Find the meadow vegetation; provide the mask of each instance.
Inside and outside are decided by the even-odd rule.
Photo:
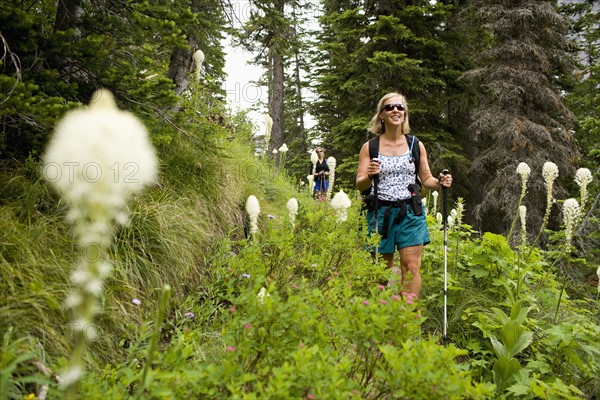
[[[595,275],[598,264],[566,243],[563,230],[552,233],[553,243],[545,250],[524,241],[514,249],[503,235],[475,232],[455,214],[448,241],[448,344],[443,346],[443,239],[441,222],[434,217],[442,208],[429,197],[429,224],[433,242],[426,247],[423,267],[424,287],[419,301],[403,295],[383,262],[374,262],[367,250],[369,244],[359,196],[351,192],[352,205],[345,221],[340,221],[328,203],[312,201],[308,190],[290,182],[285,170],[274,171],[270,160],[253,155],[248,127],[239,126],[235,132],[209,121],[199,128],[211,132],[200,139],[181,134],[158,146],[160,169],[158,183],[129,202],[130,224],[115,230],[108,256],[114,268],[101,295],[102,312],[93,320],[95,336],[86,356],[87,371],[79,386],[80,399],[132,398],[157,399],[188,398],[353,399],[383,399],[592,398],[599,394],[600,359],[597,282],[573,284],[571,269],[586,277]],[[40,165],[32,159],[0,172],[1,291],[0,322],[3,331],[0,399],[63,398],[58,381],[72,349],[73,321],[63,305],[69,290],[70,276],[80,254],[66,218],[66,204],[43,180]],[[261,204],[257,236],[249,237],[244,205],[249,195],[255,195]],[[298,200],[299,210],[293,225],[285,205],[292,196]],[[469,205],[461,200],[451,206],[460,210]]]

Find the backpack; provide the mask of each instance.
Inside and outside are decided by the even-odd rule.
[[[421,183],[419,179],[420,151],[419,140],[416,136],[412,135],[407,135],[407,140],[411,154],[411,161],[414,161],[415,165],[415,173],[416,183],[421,187]],[[379,147],[380,137],[376,136],[368,141],[369,145],[369,159],[377,158],[379,153]],[[364,196],[368,196],[371,192],[373,184],[372,182],[371,187],[360,193]]]

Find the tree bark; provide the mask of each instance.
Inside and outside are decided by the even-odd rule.
[[[282,55],[277,53],[277,51],[272,51],[272,59],[273,77],[272,88],[271,107],[273,122],[273,126],[271,134],[270,150],[277,149],[283,144],[284,136],[283,116],[284,110],[284,65]]]

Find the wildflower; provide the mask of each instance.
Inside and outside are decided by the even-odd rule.
[[[248,279],[251,277],[250,274],[246,273],[244,273],[243,272],[242,277]]]
[[[327,159],[327,163],[330,169],[329,178],[329,184],[327,192],[327,199],[331,199],[331,194],[334,186],[335,178],[335,170],[337,162],[335,158],[334,157],[330,157]]]
[[[275,156],[278,152],[278,150],[277,149],[273,149],[272,152]]]
[[[194,54],[193,57],[196,68],[196,78],[198,83],[200,79],[200,74],[202,66],[203,63],[205,59],[205,55],[204,54],[201,50],[197,50]]]
[[[593,180],[593,177],[590,170],[586,168],[581,168],[577,170],[575,177],[575,182],[580,186],[580,191],[581,211],[585,210],[585,204],[588,196],[587,187],[589,183]]]
[[[436,219],[438,222],[438,223],[442,224],[443,222],[443,218],[442,214],[438,212],[436,215]]]
[[[263,304],[265,298],[270,296],[271,295],[267,292],[266,288],[262,287],[257,295],[258,302],[259,304]]]
[[[186,312],[185,315],[186,317],[191,319],[195,318],[195,314],[192,312]]]
[[[516,170],[519,175],[521,175],[523,188],[524,187],[525,187],[531,172],[531,170],[528,164],[524,162],[522,162],[517,166],[517,170]]]
[[[456,207],[456,214],[455,218],[456,220],[456,224],[459,228],[462,224],[462,218],[464,214],[464,205],[463,198],[458,197]]]
[[[232,305],[229,309],[229,312],[233,314],[234,313],[236,312],[236,308],[233,306]]]
[[[314,263],[310,265],[314,268],[318,267],[317,266],[317,265],[318,264]]]
[[[377,288],[380,290],[385,290],[385,286],[383,285],[379,285]]]
[[[226,351],[228,352],[232,352],[236,351],[236,347],[232,346],[228,346],[227,348],[226,346]]]
[[[361,303],[361,304],[366,305],[370,304],[369,303],[369,301],[367,300],[363,300]]]
[[[527,210],[526,206],[522,205],[519,208],[519,212],[521,224],[521,239],[523,244],[527,243],[526,242],[526,216]]]
[[[246,323],[243,327],[243,329],[247,330],[251,328],[254,325],[250,322]]]
[[[434,213],[437,209],[437,204],[439,193],[438,191],[433,191],[431,194],[433,198],[433,205],[432,209]]]
[[[333,198],[331,201],[331,207],[335,210],[337,214],[337,218],[338,222],[343,222],[347,220],[347,209],[351,206],[351,202],[346,193],[341,189]]]
[[[563,219],[565,226],[565,234],[566,244],[570,245],[573,234],[573,230],[575,226],[575,223],[578,218],[579,214],[579,205],[576,199],[571,198],[566,200],[563,205]]]
[[[388,303],[386,300],[382,299],[379,300],[380,304],[385,305]]]
[[[81,246],[92,244],[105,244],[110,236],[110,222],[121,221],[126,209],[126,201],[131,195],[139,192],[146,186],[154,182],[157,170],[157,159],[146,129],[140,120],[132,114],[118,109],[111,92],[101,88],[94,95],[89,107],[70,111],[59,121],[43,157],[44,163],[44,176],[54,187],[70,207],[69,219],[75,223],[76,231]],[[90,230],[94,231],[92,235],[88,234]],[[93,211],[93,215],[87,214]]]
[[[136,305],[141,305],[142,302],[140,302],[142,301],[136,298],[135,298],[131,300],[132,303]]]
[[[309,191],[312,193],[315,183],[314,185],[314,176],[312,175],[308,175],[307,178]]]
[[[257,198],[253,195],[251,195],[247,198],[246,205],[246,210],[249,216],[250,220],[250,234],[255,235],[258,231],[258,218],[260,211],[260,205]]]
[[[75,383],[79,381],[79,380],[83,375],[83,369],[78,366],[73,366],[66,370],[60,375],[60,379],[56,378],[58,379],[61,386],[65,387],[69,387]]]
[[[276,216],[272,215],[273,214],[268,214],[267,217],[269,219],[276,219]]]
[[[395,294],[389,297],[391,298],[391,299],[396,301],[400,301],[401,299],[401,297],[399,295]]]
[[[544,163],[543,168],[542,174],[545,180],[547,186],[549,185],[551,186],[554,181],[558,176],[559,172],[557,165],[554,163],[549,161]]]
[[[269,146],[270,139],[272,127],[273,125],[273,120],[270,116],[270,115],[266,114],[265,117],[265,132],[264,141],[263,154],[265,153]]]
[[[292,226],[296,225],[295,224],[295,219],[298,212],[298,201],[294,198],[290,198],[287,203],[287,205],[289,216]]]
[[[284,153],[285,153],[289,150],[286,144],[284,142],[280,148],[279,147],[279,152]]]

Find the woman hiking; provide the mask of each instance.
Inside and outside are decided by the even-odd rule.
[[[362,191],[370,190],[372,196],[374,192],[373,181],[377,183],[377,200],[372,202],[367,213],[369,235],[374,231],[377,224],[377,231],[382,237],[376,252],[382,254],[392,272],[398,274],[397,270],[393,269],[395,250],[400,255],[400,266],[402,291],[418,298],[421,287],[421,277],[420,270],[423,246],[430,242],[429,234],[420,195],[420,184],[428,189],[439,189],[443,186],[450,187],[452,183],[452,176],[440,174],[437,178],[432,175],[429,166],[425,146],[413,136],[410,136],[409,116],[407,102],[404,96],[398,93],[388,93],[379,100],[376,112],[371,121],[368,130],[377,136],[378,146],[377,157],[372,157],[373,151],[368,141],[362,146],[359,156],[359,162],[356,179],[356,188]]]

